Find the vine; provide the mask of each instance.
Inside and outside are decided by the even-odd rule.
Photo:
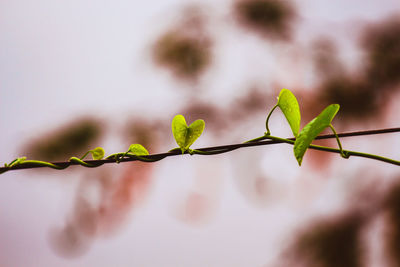
[[[173,118],[171,126],[173,135],[178,146],[165,153],[155,154],[150,155],[146,148],[139,144],[131,144],[126,152],[115,153],[104,158],[105,152],[101,146],[88,151],[81,157],[71,157],[67,162],[50,162],[35,160],[27,160],[26,157],[20,157],[14,160],[0,168],[0,174],[13,170],[30,168],[47,167],[60,170],[64,169],[72,165],[80,165],[91,168],[100,166],[106,163],[117,163],[131,161],[153,162],[158,161],[170,156],[186,154],[213,155],[229,152],[239,148],[280,143],[285,143],[293,145],[293,153],[300,167],[308,148],[318,150],[340,154],[343,158],[347,159],[353,156],[368,158],[400,166],[400,161],[373,154],[347,150],[343,149],[340,139],[340,137],[344,137],[377,134],[395,132],[399,132],[400,128],[394,128],[377,130],[346,133],[337,133],[332,124],[332,121],[341,107],[337,104],[332,104],[328,106],[316,117],[307,124],[300,130],[301,115],[299,105],[297,99],[291,91],[287,89],[282,89],[277,99],[277,103],[271,110],[266,119],[266,131],[264,135],[250,140],[240,144],[236,144],[193,149],[189,147],[200,137],[204,130],[205,126],[205,121],[200,119],[195,121],[188,126],[183,115],[177,115]],[[272,114],[278,107],[283,113],[293,133],[294,138],[283,138],[271,135],[269,127],[269,120]],[[338,148],[314,145],[312,143],[315,139],[335,138],[338,144]],[[325,135],[319,135],[326,128],[330,128],[333,134]],[[90,153],[93,160],[84,160]]]

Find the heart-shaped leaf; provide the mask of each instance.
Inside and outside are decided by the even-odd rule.
[[[101,147],[97,147],[94,149],[89,151],[91,154],[93,159],[96,160],[101,160],[104,156],[105,152],[103,148]]]
[[[297,136],[300,128],[300,124],[301,118],[299,106],[297,99],[291,91],[287,89],[282,89],[278,97],[278,105],[279,107],[282,111],[288,122],[295,137]]]
[[[185,119],[183,115],[177,115],[173,118],[171,128],[172,126],[172,132],[177,144],[181,149],[182,153],[189,149],[189,148],[197,139],[202,133],[205,127],[205,122],[200,119],[195,121],[188,127]]]
[[[131,144],[128,151],[129,152],[137,156],[144,156],[149,155],[149,153],[142,145],[138,144]]]
[[[311,143],[324,129],[330,125],[333,119],[337,113],[340,107],[338,104],[332,104],[327,107],[315,118],[304,127],[297,137],[294,144],[294,153],[299,165],[301,165],[303,157],[306,151]]]

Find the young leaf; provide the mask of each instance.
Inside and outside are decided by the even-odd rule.
[[[183,115],[177,115],[173,118],[171,128],[172,126],[172,132],[177,144],[181,149],[182,153],[189,149],[189,148],[197,139],[202,133],[205,127],[205,122],[202,120],[196,120],[188,127],[185,119]]]
[[[26,160],[26,157],[20,157],[14,160],[9,164],[5,164],[5,167],[10,167],[15,166],[20,164]]]
[[[144,156],[149,155],[149,153],[142,145],[138,144],[131,144],[128,151],[129,152],[137,156]]]
[[[282,111],[288,122],[295,137],[297,136],[300,128],[300,124],[301,118],[299,106],[298,102],[296,98],[290,90],[286,89],[282,89],[278,97],[278,105],[279,107]]]
[[[103,148],[101,147],[97,147],[94,149],[89,151],[91,154],[93,159],[96,160],[101,160],[104,156],[105,152]]]
[[[330,125],[333,119],[338,111],[340,107],[338,104],[332,104],[327,107],[315,118],[304,127],[297,137],[294,144],[294,153],[299,165],[301,165],[303,157],[307,149],[311,143],[324,129]]]

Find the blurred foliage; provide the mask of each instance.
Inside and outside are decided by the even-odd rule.
[[[379,98],[376,91],[368,84],[362,80],[358,80],[345,76],[340,76],[324,81],[321,86],[318,97],[321,102],[325,105],[329,103],[337,103],[341,105],[340,118],[347,120],[367,119],[380,115],[380,105]]]
[[[358,75],[346,75],[343,67],[337,57],[337,52],[334,44],[330,41],[322,38],[315,43],[313,47],[314,53],[314,64],[318,77],[322,77],[315,99],[310,105],[319,106],[324,106],[330,103],[337,103],[341,105],[341,113],[339,117],[343,121],[356,121],[376,118],[381,116],[384,110],[385,105],[381,103],[385,97],[399,89],[400,75],[400,19],[397,17],[373,24],[366,28],[362,35],[361,42],[362,46],[366,53],[366,66],[358,70]]]
[[[239,120],[245,119],[258,113],[266,112],[266,107],[275,100],[269,92],[258,87],[251,87],[250,89],[245,91],[245,94],[240,96],[233,100],[233,102],[228,108],[221,108],[210,102],[204,102],[196,100],[190,101],[188,105],[184,107],[181,113],[184,114],[188,121],[193,121],[196,119],[201,118],[205,120],[206,124],[206,129],[211,131],[216,134],[218,134],[235,126]]]
[[[395,267],[400,266],[400,253],[399,255],[400,247],[400,183],[393,185],[387,194],[384,203],[384,209],[387,211],[386,216],[385,240],[386,255],[388,258],[391,266]]]
[[[294,250],[295,260],[298,261],[305,262],[305,266],[312,267],[336,267],[340,266],[351,267],[357,267],[361,266],[361,251],[359,239],[359,234],[362,221],[357,214],[350,214],[340,218],[336,218],[332,220],[320,221],[312,225],[304,232],[299,235],[295,243]]]
[[[276,98],[267,90],[256,87],[252,87],[247,90],[245,95],[243,95],[236,99],[234,101],[230,108],[229,113],[233,117],[237,119],[241,119],[246,117],[251,116],[259,112],[267,112],[267,105],[269,101],[275,101]]]
[[[319,38],[312,44],[312,58],[314,62],[314,68],[320,83],[314,100],[309,102],[307,110],[313,110],[313,112],[317,112],[325,106],[332,103],[338,103],[341,107],[339,118],[343,121],[359,121],[359,119],[370,119],[380,115],[380,99],[377,95],[378,91],[375,87],[366,80],[364,73],[359,77],[347,75],[344,67],[338,56],[337,48],[335,44],[332,40],[325,38]]]
[[[271,39],[286,40],[290,39],[292,30],[291,27],[294,21],[295,15],[296,13],[294,8],[289,1],[266,0],[238,0],[234,7],[234,14],[239,22],[241,24],[245,27],[258,33],[263,36]]]
[[[217,132],[225,130],[228,125],[228,121],[224,120],[224,110],[222,110],[215,105],[209,102],[207,103],[198,101],[194,101],[189,104],[183,108],[182,114],[184,114],[188,121],[193,121],[199,118],[204,119],[206,123],[206,127],[207,131],[210,130],[213,132]]]
[[[362,43],[368,54],[367,70],[366,70],[369,83],[376,85],[381,89],[386,89],[390,90],[396,88],[395,85],[400,82],[400,20],[399,16],[396,16],[380,23],[370,26],[365,32],[362,39]]]
[[[210,64],[212,58],[210,46],[212,45],[208,38],[200,36],[192,36],[183,32],[173,30],[161,36],[154,46],[154,59],[158,64],[171,70],[178,78],[189,79],[195,79],[199,77]]]
[[[152,120],[146,120],[144,117],[140,118],[132,117],[126,124],[123,130],[122,134],[126,143],[130,144],[134,143],[141,144],[145,147],[150,149],[156,147],[158,143],[163,140],[160,140],[162,135],[170,131],[170,125],[164,121]]]
[[[71,224],[67,224],[61,229],[51,229],[49,236],[49,243],[53,251],[59,256],[66,258],[76,258],[80,257],[85,254],[89,250],[90,246],[91,238],[88,237],[82,234],[76,226]]]
[[[349,121],[369,120],[378,117],[382,115],[384,105],[381,105],[384,96],[395,89],[395,83],[399,81],[400,69],[400,21],[391,19],[380,24],[375,24],[366,29],[363,35],[362,42],[367,55],[367,67],[357,70],[358,75],[349,75],[345,74],[345,70],[337,55],[338,53],[335,44],[327,38],[321,38],[316,41],[313,46],[313,58],[316,72],[321,80],[315,99],[311,105],[317,106],[324,106],[330,103],[337,103],[341,105],[341,110],[340,117],[344,122]],[[387,90],[390,86],[391,91]]]
[[[29,157],[39,160],[54,161],[61,160],[65,160],[72,156],[78,156],[92,148],[96,145],[98,145],[99,140],[103,133],[103,130],[99,121],[91,118],[82,118],[61,127],[51,132],[44,135],[37,140],[35,140],[25,147],[23,150]]]
[[[255,87],[251,87],[245,91],[245,94],[240,96],[233,100],[233,102],[228,109],[227,113],[229,116],[233,126],[235,126],[238,121],[246,119],[258,113],[263,113],[267,114],[268,110],[267,107],[273,103],[276,99],[270,91],[263,88]]]
[[[314,70],[316,73],[317,77],[323,80],[339,77],[344,75],[345,71],[344,72],[344,67],[342,63],[338,57],[338,49],[336,45],[333,41],[328,38],[324,37],[320,37],[313,42],[312,47],[312,59],[314,63]]]

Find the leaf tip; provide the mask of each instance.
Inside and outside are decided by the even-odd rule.
[[[304,154],[305,153],[301,153],[301,150],[300,152],[298,146],[295,142],[295,144],[293,149],[294,155],[300,167],[302,162],[302,161]]]
[[[296,159],[298,163],[299,166],[301,166],[302,162],[302,157],[296,157]]]

